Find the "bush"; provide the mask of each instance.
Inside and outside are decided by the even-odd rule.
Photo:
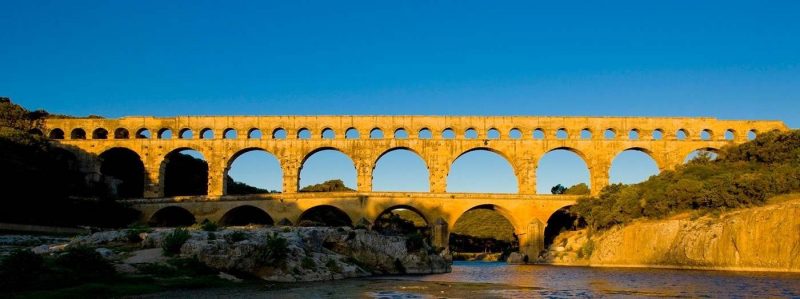
[[[304,269],[313,270],[317,268],[317,264],[316,263],[311,257],[307,256],[305,256],[301,261],[301,265]]]
[[[126,237],[129,242],[138,242],[142,241],[141,237],[140,236],[141,233],[148,233],[152,231],[152,230],[149,226],[141,224],[134,224],[130,226],[129,226],[127,230],[126,231]]]
[[[162,245],[162,249],[165,256],[171,256],[179,253],[182,246],[191,236],[189,232],[185,229],[181,228],[176,228],[164,238]]]
[[[70,278],[79,282],[90,281],[100,281],[107,280],[115,275],[115,271],[113,265],[92,248],[88,247],[71,247],[62,255],[57,257],[54,264],[67,270],[70,274]]]
[[[230,243],[234,243],[245,240],[248,236],[246,232],[240,231],[235,231],[230,234],[226,236],[226,240]]]
[[[325,265],[328,269],[330,271],[334,273],[341,273],[342,270],[338,263],[333,259],[329,259],[326,263]]]
[[[200,228],[204,231],[210,232],[217,231],[218,229],[218,225],[214,222],[207,219],[206,219],[200,224]]]
[[[283,264],[287,256],[288,245],[288,241],[284,238],[275,233],[267,235],[267,237],[264,246],[260,247],[256,253],[258,255],[258,259],[265,265],[276,265]]]
[[[0,265],[0,289],[5,290],[17,290],[26,289],[33,285],[36,280],[46,271],[43,258],[29,250],[16,250],[4,259]]]

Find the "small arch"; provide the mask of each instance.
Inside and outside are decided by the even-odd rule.
[[[730,141],[731,141],[735,140],[736,134],[734,130],[732,129],[728,129],[727,131],[726,129],[724,136],[725,140]]]
[[[403,128],[399,128],[395,130],[394,134],[394,138],[397,139],[408,139],[408,132]]]
[[[196,222],[194,215],[191,212],[184,208],[176,206],[170,206],[161,209],[155,212],[148,221],[148,225],[154,227],[179,227],[190,226]]]
[[[64,131],[58,128],[54,128],[56,129],[52,129],[49,133],[49,138],[59,140],[64,139],[65,135]]]
[[[703,129],[701,132],[700,136],[701,140],[708,141],[712,139],[713,138],[713,134],[711,130],[709,129]]]
[[[130,138],[128,129],[122,128],[117,128],[114,133],[114,138],[117,139],[128,139]]]
[[[223,131],[223,139],[237,139],[238,135],[237,131],[235,129],[231,128],[228,128]]]
[[[639,140],[640,136],[640,132],[638,129],[634,128],[629,131],[628,138],[630,140]]]
[[[432,131],[430,129],[426,128],[423,128],[419,130],[418,135],[418,139],[432,139],[433,137]]]
[[[522,137],[522,132],[518,128],[514,128],[509,131],[509,138],[512,139],[521,139]]]
[[[83,129],[77,128],[75,129],[73,129],[71,133],[71,139],[86,139],[86,133]]]
[[[235,226],[258,225],[274,225],[274,220],[267,212],[259,208],[249,205],[243,205],[234,208],[226,212],[222,217],[219,222],[222,226]]]
[[[262,134],[261,130],[257,128],[250,128],[252,129],[248,130],[247,137],[249,139],[260,139],[263,137]]]
[[[609,128],[605,130],[603,136],[606,140],[611,140],[616,139],[616,130],[613,129],[613,128]]]
[[[331,227],[352,226],[352,221],[349,216],[345,212],[338,208],[330,205],[319,205],[306,210],[301,214],[298,222],[298,226],[327,226]]]
[[[541,140],[545,139],[545,133],[543,129],[539,128],[538,128],[533,131],[533,139],[537,140]]]
[[[272,139],[279,140],[286,139],[288,134],[286,130],[282,128],[277,128],[273,130],[272,135]]]
[[[429,222],[421,212],[415,208],[407,205],[398,205],[386,209],[377,216],[373,223],[373,230],[377,231],[383,234],[392,235],[406,235],[417,232],[427,234]]]
[[[179,139],[193,139],[193,131],[189,128],[184,128],[179,131]]]
[[[157,135],[158,139],[171,139],[172,137],[172,133],[171,129],[167,128],[163,128],[159,130]]]
[[[562,140],[570,138],[569,137],[569,135],[566,129],[564,128],[559,128],[556,132],[555,138]]]
[[[206,140],[210,140],[214,138],[214,133],[212,129],[208,128],[205,128],[200,131],[200,139]]]
[[[305,128],[301,128],[297,133],[297,138],[299,139],[306,140],[311,139],[311,132],[309,129]]]
[[[476,130],[473,128],[469,128],[465,131],[464,136],[464,138],[467,139],[476,139],[478,138],[478,134]]]
[[[661,129],[655,129],[652,134],[652,139],[655,140],[662,140],[664,135],[664,131]]]
[[[676,140],[682,140],[680,141],[686,140],[689,136],[688,131],[684,129],[680,129],[676,131]]]
[[[487,139],[500,139],[501,137],[500,131],[495,128],[490,128],[487,132]]]
[[[586,140],[592,139],[592,133],[590,129],[589,128],[585,128],[581,130],[580,134],[580,138]]]
[[[94,130],[92,134],[92,139],[108,139],[108,132],[106,129],[102,128],[98,128]]]
[[[148,129],[144,128],[140,129],[136,132],[136,139],[149,139],[152,137],[150,132]]]
[[[43,131],[37,128],[33,128],[28,131],[29,134],[37,136],[44,136]]]
[[[360,137],[360,135],[357,129],[352,127],[350,128],[348,128],[345,132],[345,138],[348,139],[359,139]]]
[[[370,132],[370,139],[383,139],[384,137],[383,131],[379,128],[373,128]]]
[[[450,128],[447,128],[442,131],[442,138],[445,139],[453,139],[455,138],[455,134],[454,130]]]
[[[754,129],[750,129],[747,134],[747,138],[748,140],[752,140],[756,139],[758,134],[756,130]]]
[[[335,139],[335,132],[333,129],[329,128],[324,128],[321,133],[321,138],[324,139]]]

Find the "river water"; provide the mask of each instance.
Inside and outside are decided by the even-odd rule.
[[[375,298],[398,299],[425,298],[523,298],[614,297],[629,298],[652,297],[681,297],[686,298],[709,297],[777,297],[800,298],[800,274],[682,270],[662,269],[566,267],[535,265],[508,265],[504,263],[472,262],[454,262],[452,273],[420,276],[397,276],[282,285],[273,284],[257,287],[176,292],[156,294],[156,297],[191,297],[198,298],[231,297],[294,298],[304,299],[315,298]]]

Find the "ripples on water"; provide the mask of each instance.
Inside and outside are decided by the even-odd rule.
[[[709,271],[663,269],[566,267],[535,265],[508,265],[504,263],[464,262],[454,262],[453,273],[422,276],[408,276],[398,278],[404,280],[421,281],[490,283],[511,286],[519,288],[501,288],[487,291],[500,297],[537,296],[553,297],[590,296],[604,296],[639,297],[643,296],[666,297],[800,297],[800,274],[780,273]]]

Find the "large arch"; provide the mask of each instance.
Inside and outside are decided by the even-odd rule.
[[[252,205],[243,205],[231,209],[222,216],[219,222],[220,225],[229,226],[260,225],[274,225],[274,219],[265,211]]]
[[[200,151],[192,148],[177,148],[166,154],[160,168],[163,174],[161,177],[161,184],[164,189],[164,195],[168,197],[188,195],[206,195],[208,192],[208,164]]]
[[[537,194],[552,194],[555,190],[555,186],[560,185],[567,188],[581,184],[584,184],[591,189],[591,176],[589,167],[586,161],[585,155],[580,151],[576,149],[567,147],[559,147],[550,150],[541,157],[539,159],[536,165],[536,180]]]
[[[329,205],[319,205],[303,211],[298,220],[298,226],[329,226],[333,227],[346,226],[352,226],[352,219],[347,214],[347,213],[336,207]]]
[[[104,182],[108,188],[109,194],[116,197],[125,198],[143,198],[145,177],[145,168],[140,156],[135,152],[127,148],[116,147],[107,150],[99,155],[100,163],[100,172],[104,177]]]
[[[447,192],[466,192],[495,193],[515,193],[519,192],[518,178],[515,172],[510,159],[506,155],[499,151],[491,148],[486,148],[481,147],[467,150],[460,154],[450,165],[447,178]],[[474,175],[477,172],[478,176]]]
[[[702,155],[708,155],[709,160],[714,160],[718,157],[719,151],[719,149],[711,147],[702,147],[692,151],[685,155],[685,157],[683,160],[683,164],[687,163],[692,160],[701,156]]]
[[[567,230],[573,230],[585,226],[585,222],[577,216],[572,214],[570,211],[571,206],[566,206],[554,211],[547,220],[544,232],[544,244],[545,248],[549,247],[560,233]]]
[[[158,210],[151,216],[148,222],[148,226],[159,227],[173,227],[190,226],[196,222],[194,215],[189,211],[184,208],[176,206],[169,206]]]
[[[461,214],[453,221],[448,242],[451,250],[455,252],[508,252],[519,246],[516,235],[517,229],[515,225],[516,222],[509,211],[501,207],[489,204],[475,206],[465,211]]]
[[[298,179],[298,187],[300,192],[305,187],[310,186],[332,180],[341,180],[347,188],[355,190],[357,186],[357,173],[353,159],[339,149],[331,147],[322,147],[309,152],[303,159],[300,168]]]
[[[662,166],[658,164],[649,150],[643,148],[633,147],[624,150],[617,154],[612,161],[609,168],[609,183],[620,183],[629,184],[638,183],[648,179],[650,176],[659,174]]]
[[[282,192],[283,180],[283,171],[279,160],[275,155],[264,149],[256,147],[252,147],[243,149],[232,155],[228,162],[224,175],[222,179],[226,181],[225,195],[252,194],[278,192]]]
[[[395,191],[418,192],[426,192],[430,191],[429,168],[418,152],[406,147],[396,147],[385,151],[375,160],[372,181],[373,191]]]

